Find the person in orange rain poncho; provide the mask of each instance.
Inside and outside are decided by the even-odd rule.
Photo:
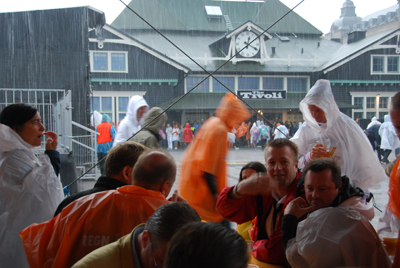
[[[245,122],[242,122],[240,126],[237,129],[236,134],[236,138],[239,142],[239,144],[240,146],[244,146],[245,142],[244,144],[244,138],[243,136],[245,135],[247,131],[247,126],[246,128]]]
[[[223,218],[215,209],[217,199],[219,194],[226,185],[226,159],[228,148],[227,134],[234,126],[250,117],[250,114],[242,102],[233,94],[227,93],[222,99],[216,112],[216,116],[209,119],[205,122],[183,156],[182,167],[182,176],[179,185],[179,192],[198,213],[204,221],[222,222]]]
[[[390,176],[389,187],[389,200],[388,207],[393,214],[400,220],[400,165],[399,167],[400,161],[399,157],[397,161],[393,168]],[[395,94],[391,101],[390,115],[396,134],[400,140],[400,91]],[[392,266],[393,268],[400,267],[400,239],[397,240],[396,250],[394,260]],[[399,232],[400,235],[400,229]]]
[[[71,266],[87,254],[100,247],[113,242],[131,232],[134,227],[141,223],[145,223],[158,207],[169,202],[166,198],[170,191],[175,180],[176,172],[176,166],[172,157],[160,151],[149,150],[141,155],[133,168],[132,177],[132,185],[124,186],[117,189],[93,194],[80,198],[65,208],[54,218],[46,222],[38,224],[33,224],[23,230],[20,234],[30,267],[49,267],[66,268]],[[175,201],[180,199],[176,192],[170,200]]]

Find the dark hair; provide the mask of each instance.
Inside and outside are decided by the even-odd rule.
[[[312,160],[310,162],[306,164],[302,171],[302,175],[305,182],[305,178],[308,171],[319,172],[323,171],[327,169],[330,169],[332,174],[332,180],[335,184],[336,188],[339,187],[342,182],[341,175],[341,169],[340,167],[334,159],[330,158],[320,158]]]
[[[142,153],[135,165],[132,172],[132,178],[136,181],[150,185],[158,185],[167,181],[171,181],[175,179],[176,175],[176,165],[174,159],[165,151],[157,150],[153,149]]]
[[[220,224],[211,222],[197,222],[195,223],[190,223],[182,227],[172,238],[168,247],[164,267],[169,268],[185,268],[189,267],[194,268],[219,268],[223,267],[236,268],[246,268],[248,260],[247,244],[241,236],[233,230],[225,227]]]
[[[250,162],[248,163],[242,167],[242,168],[239,175],[239,182],[243,180],[242,176],[242,172],[246,169],[252,169],[256,171],[257,173],[261,172],[265,173],[266,172],[266,168],[265,165],[259,162]]]
[[[131,141],[119,143],[108,152],[107,157],[105,161],[105,172],[107,177],[112,177],[118,174],[122,171],[125,166],[134,167],[134,166],[138,159],[141,154],[149,148],[141,144],[134,142]]]
[[[38,112],[36,108],[30,105],[22,103],[17,103],[6,106],[1,112],[0,117],[0,123],[8,126],[14,130],[18,133],[22,131],[22,128],[24,124],[33,118],[36,114]]]
[[[399,91],[392,97],[391,102],[391,109],[396,110],[400,109],[400,91]]]
[[[293,142],[288,139],[282,138],[278,139],[275,139],[269,142],[264,152],[265,153],[270,147],[277,148],[282,148],[286,146],[288,146],[292,151],[294,155],[294,161],[298,161],[298,146]]]
[[[184,225],[191,222],[198,222],[202,221],[196,210],[189,205],[184,203],[178,202],[173,202],[168,204],[163,205],[158,208],[147,221],[144,229],[149,231],[152,240],[152,244],[154,248],[158,248],[165,242],[169,242],[174,234]]]

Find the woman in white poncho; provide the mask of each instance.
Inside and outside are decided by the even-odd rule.
[[[330,142],[329,155],[337,160],[341,168],[342,174],[348,176],[352,185],[359,187],[366,192],[373,187],[385,179],[385,173],[366,136],[356,122],[345,114],[341,113],[334,99],[329,80],[318,80],[300,103],[300,109],[303,115],[305,122],[299,129],[291,140],[298,145],[300,157],[299,162],[299,168],[303,168],[308,161],[315,158],[327,156],[325,149],[324,155],[319,154],[321,149],[320,140],[329,138]]]
[[[0,268],[16,267],[20,268],[29,267],[19,234],[23,229],[34,223],[39,223],[51,219],[58,205],[62,201],[63,196],[61,183],[57,176],[60,166],[60,156],[56,150],[57,144],[57,135],[53,132],[46,132],[36,108],[22,103],[10,105],[3,109],[0,115],[0,239]],[[48,136],[45,153],[36,156],[34,153],[40,146],[44,135]]]
[[[384,123],[380,126],[379,130],[379,134],[381,137],[381,144],[380,148],[382,151],[383,156],[382,161],[382,162],[387,164],[389,163],[388,158],[393,149],[400,147],[400,145],[394,128],[390,118],[390,115],[385,115],[384,118]]]

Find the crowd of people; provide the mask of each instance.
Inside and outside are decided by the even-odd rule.
[[[295,123],[249,122],[250,112],[235,95],[228,93],[222,98],[214,116],[200,123],[170,124],[164,112],[158,107],[150,108],[142,97],[133,96],[128,105],[128,114],[116,128],[105,115],[95,127],[99,134],[98,151],[102,174],[93,188],[64,198],[59,178],[60,156],[56,150],[58,142],[56,132],[46,132],[37,109],[27,104],[11,104],[0,112],[0,268],[17,267],[73,267],[77,268],[104,267],[182,268],[191,267],[223,267],[246,268],[249,263],[279,267],[400,267],[400,242],[394,252],[390,252],[388,242],[383,242],[369,221],[374,217],[371,189],[390,176],[388,206],[380,220],[379,231],[398,232],[400,213],[400,182],[399,159],[385,171],[373,149],[387,150],[386,143],[393,149],[400,138],[400,91],[392,99],[390,114],[381,125],[374,118],[365,133],[352,119],[339,111],[328,80],[318,80],[300,103],[305,122],[299,126]],[[227,155],[231,146],[246,146],[256,149],[261,145],[265,162],[249,162],[239,171],[237,185],[227,186]],[[176,181],[177,165],[168,151],[185,147],[177,190],[171,191]],[[44,154],[34,154],[42,142],[47,135]],[[369,138],[377,133],[382,138],[379,144]],[[231,221],[237,224],[237,230],[232,229]],[[251,240],[252,247],[250,257],[248,245]]]

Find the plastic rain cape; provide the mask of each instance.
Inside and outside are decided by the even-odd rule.
[[[32,146],[27,143],[15,132],[7,126],[0,124],[0,261],[0,268],[19,267],[17,268],[29,267],[27,261],[20,237],[18,233],[31,224],[45,221],[51,219],[58,205],[63,200],[63,194],[61,182],[56,176],[49,158],[46,154],[42,154],[37,157],[33,154],[37,148]]]
[[[384,170],[378,160],[377,156],[373,151],[369,142],[362,130],[353,119],[340,112],[333,96],[329,80],[318,80],[305,97],[300,103],[300,109],[303,115],[305,122],[299,129],[291,140],[297,144],[299,148],[299,154],[304,155],[311,151],[312,146],[316,144],[321,137],[328,137],[331,142],[330,151],[335,148],[332,157],[336,159],[341,167],[342,175],[347,175],[352,185],[367,190],[383,181],[386,177]],[[317,106],[325,112],[327,123],[320,126],[312,116],[308,108],[308,104]]]
[[[391,262],[381,242],[372,225],[358,211],[346,206],[334,207],[323,208],[313,212],[306,219],[298,224],[296,237],[290,240],[287,245],[286,254],[288,261],[293,268],[322,267],[390,267]]]

